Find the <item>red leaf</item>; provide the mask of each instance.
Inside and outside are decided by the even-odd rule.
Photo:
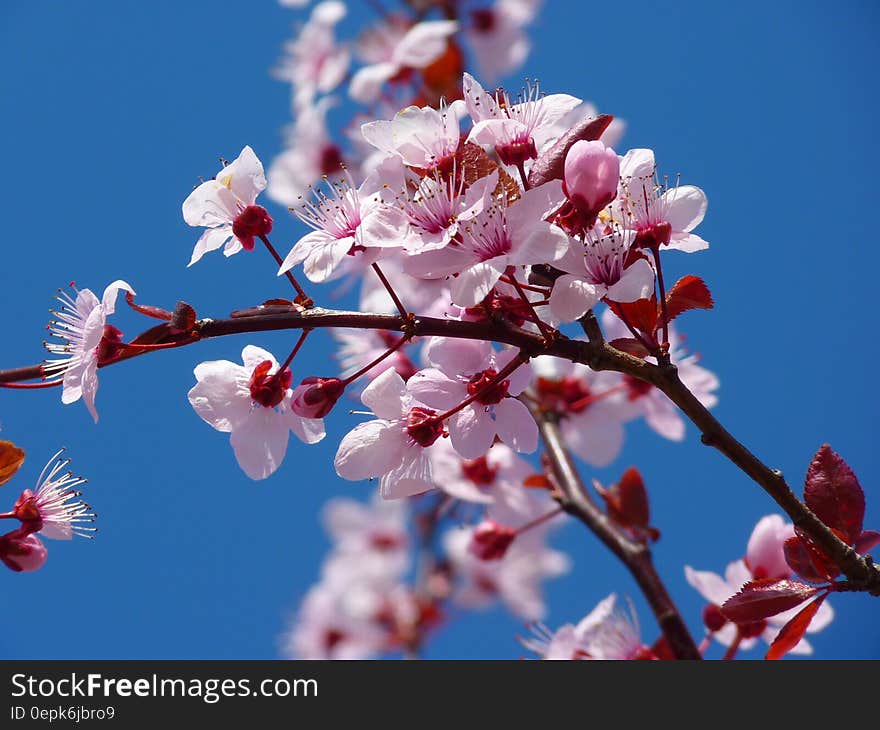
[[[745,584],[738,593],[727,600],[721,607],[722,614],[731,621],[738,624],[748,624],[757,622],[797,606],[815,595],[821,589],[791,580],[759,579]]]
[[[523,483],[524,487],[534,488],[551,489],[552,485],[548,478],[542,474],[533,474],[526,478]]]
[[[588,141],[598,140],[613,120],[614,116],[601,114],[594,118],[589,116],[570,129],[548,150],[535,161],[529,173],[528,180],[530,187],[536,187],[546,182],[563,177],[565,159],[570,148],[578,141],[584,140]]]
[[[625,303],[609,302],[610,309],[622,320],[628,322],[633,327],[643,333],[649,335],[652,340],[657,326],[658,316],[656,297],[652,295],[651,299],[642,299],[635,302]]]
[[[795,647],[802,638],[822,603],[828,594],[824,593],[797,613],[793,618],[784,625],[772,643],[764,659],[775,660],[779,659]]]
[[[792,570],[802,578],[810,582],[819,583],[832,580],[836,574],[836,568],[825,558],[823,554],[810,543],[797,536],[792,536],[784,542],[784,555],[787,563]]]
[[[855,541],[853,546],[856,552],[860,554],[865,554],[878,544],[880,544],[880,532],[870,530],[866,531],[863,531]]]
[[[643,358],[650,354],[646,347],[638,340],[634,338],[620,338],[612,340],[608,344],[619,350],[636,357]]]
[[[826,525],[843,533],[845,542],[852,545],[861,533],[865,509],[865,501],[864,494],[853,471],[840,456],[826,444],[819,448],[808,469],[804,493],[804,498],[807,505]]]
[[[714,303],[710,291],[702,279],[692,274],[679,279],[668,293],[666,299],[667,321],[671,321],[683,312],[693,309],[713,309]]]

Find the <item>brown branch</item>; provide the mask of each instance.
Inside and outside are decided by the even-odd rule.
[[[701,659],[701,654],[678,610],[654,567],[650,549],[644,544],[630,539],[619,528],[592,500],[562,439],[555,414],[536,416],[547,455],[550,461],[553,479],[561,492],[557,498],[564,510],[584,523],[627,568],[633,576],[649,604],[660,628],[670,648],[678,659]]]
[[[516,346],[530,356],[545,354],[588,365],[595,370],[609,370],[624,373],[654,385],[669,397],[701,431],[703,443],[715,447],[767,492],[786,513],[842,571],[852,584],[873,595],[880,596],[880,569],[840,540],[829,528],[796,497],[780,472],[767,466],[731,435],[682,383],[674,365],[658,366],[622,352],[601,340],[586,342],[560,337],[549,343],[541,336],[512,326],[502,321],[470,322],[424,317],[408,321],[398,315],[371,314],[314,308],[302,311],[294,307],[275,306],[256,308],[233,314],[229,319],[199,319],[191,333],[169,337],[169,341],[182,338],[191,341],[235,334],[291,329],[350,328],[407,331],[413,336],[439,336],[490,341]],[[40,378],[42,371],[39,365],[0,371],[0,383],[11,383]],[[112,361],[107,365],[144,354],[134,353]]]

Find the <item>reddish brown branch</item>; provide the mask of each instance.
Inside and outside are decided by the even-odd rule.
[[[530,356],[545,354],[588,365],[595,370],[609,370],[624,373],[654,385],[667,395],[701,431],[703,443],[715,447],[767,492],[786,513],[842,571],[852,584],[873,595],[880,596],[880,569],[840,540],[801,502],[790,488],[781,473],[768,467],[732,436],[682,383],[674,365],[658,366],[622,352],[601,340],[586,342],[561,337],[547,343],[542,336],[512,326],[503,322],[470,322],[417,316],[409,322],[399,315],[370,314],[314,308],[302,311],[295,307],[284,308],[274,307],[248,309],[229,319],[205,319],[197,322],[192,332],[167,338],[192,341],[228,335],[289,329],[349,328],[405,331],[412,336],[439,336],[489,341],[517,346]],[[0,382],[18,382],[42,378],[41,365],[0,371]]]
[[[565,510],[585,524],[627,568],[633,576],[649,604],[660,628],[675,656],[680,659],[701,659],[701,654],[678,610],[654,567],[650,550],[645,544],[634,541],[624,534],[617,526],[592,500],[562,439],[554,413],[537,418],[540,431],[551,466],[553,479],[560,491],[558,501]]]

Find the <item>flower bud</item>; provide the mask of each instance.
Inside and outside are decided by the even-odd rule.
[[[246,250],[253,250],[255,243],[255,237],[268,235],[272,229],[273,220],[266,209],[258,205],[249,205],[234,219],[232,227],[233,234],[241,243]]]
[[[482,560],[498,560],[503,558],[516,536],[516,531],[512,528],[497,523],[492,520],[484,520],[474,530],[468,549],[471,554]]]
[[[266,360],[256,366],[250,380],[249,387],[252,400],[266,408],[273,408],[279,405],[284,398],[292,380],[292,374],[289,368],[285,368],[282,372],[269,375],[269,372],[273,366],[272,361]]]
[[[572,145],[567,154],[564,166],[564,190],[569,200],[583,219],[585,228],[592,226],[599,213],[616,197],[619,179],[619,158],[613,149],[606,147],[601,141],[587,141],[581,140]]]
[[[703,610],[703,620],[704,624],[709,631],[713,633],[718,631],[725,626],[728,622],[727,618],[722,614],[719,606],[712,604],[708,604]]]
[[[325,378],[310,376],[302,380],[301,384],[294,389],[291,401],[291,408],[294,413],[304,418],[323,418],[330,412],[346,388],[344,383],[337,378]]]
[[[20,531],[16,530],[0,537],[0,559],[7,567],[16,572],[30,572],[38,570],[45,563],[47,556],[47,551],[44,545],[37,535],[31,534],[21,535]]]

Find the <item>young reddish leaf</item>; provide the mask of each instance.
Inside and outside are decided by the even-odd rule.
[[[608,343],[613,347],[628,354],[641,358],[647,357],[650,353],[640,341],[634,338],[617,338]]]
[[[702,279],[692,274],[679,279],[668,293],[666,299],[667,321],[671,321],[684,312],[693,309],[713,309],[714,303],[710,291]]]
[[[171,329],[180,332],[190,332],[194,327],[197,320],[197,316],[193,307],[185,302],[179,301],[175,307],[170,320]]]
[[[781,580],[769,579],[757,579],[743,585],[739,592],[727,600],[721,607],[722,614],[729,620],[738,624],[748,624],[757,622],[797,606],[815,595],[821,589],[806,584],[786,579]]]
[[[133,294],[128,290],[125,294],[126,303],[134,310],[149,317],[166,321],[171,319],[171,313],[162,308],[149,305],[140,305],[135,303]]]
[[[539,157],[533,164],[529,173],[528,180],[530,187],[536,187],[553,179],[562,179],[564,172],[564,162],[570,148],[578,141],[584,140],[589,141],[598,140],[613,120],[614,116],[601,114],[596,117],[587,117],[570,129],[548,150]]]
[[[832,580],[834,576],[833,571],[829,569],[827,560],[823,559],[822,554],[811,545],[797,536],[792,536],[785,541],[783,550],[786,561],[789,566],[797,575],[806,580],[815,583],[820,583]]]
[[[630,467],[622,476],[618,483],[608,488],[603,487],[599,482],[594,480],[594,487],[605,502],[609,516],[616,522],[631,531],[637,539],[642,540],[649,538],[655,541],[659,538],[660,532],[650,526],[649,502],[642,477],[636,468]]]
[[[140,345],[149,345],[156,344],[164,340],[172,334],[171,324],[167,323],[163,323],[153,327],[140,334],[130,342],[131,344]]]
[[[525,487],[534,488],[551,489],[552,485],[548,478],[542,474],[533,474],[526,478],[523,483]]]
[[[828,594],[824,593],[797,613],[792,619],[785,624],[771,644],[764,659],[771,660],[778,660],[792,649],[800,642],[822,603]]]
[[[609,302],[610,309],[622,320],[626,321],[637,330],[648,335],[653,339],[654,333],[657,327],[658,314],[656,298],[653,294],[650,299],[642,299],[635,302],[625,303]]]
[[[804,493],[804,498],[807,505],[826,525],[841,532],[844,536],[844,541],[851,545],[861,534],[865,508],[864,494],[853,471],[840,456],[826,444],[819,448],[808,469]]]
[[[18,470],[21,466],[25,458],[25,452],[10,441],[0,440],[0,486],[6,484]]]
[[[870,530],[863,531],[855,541],[853,547],[857,553],[864,554],[880,543],[880,532]]]

